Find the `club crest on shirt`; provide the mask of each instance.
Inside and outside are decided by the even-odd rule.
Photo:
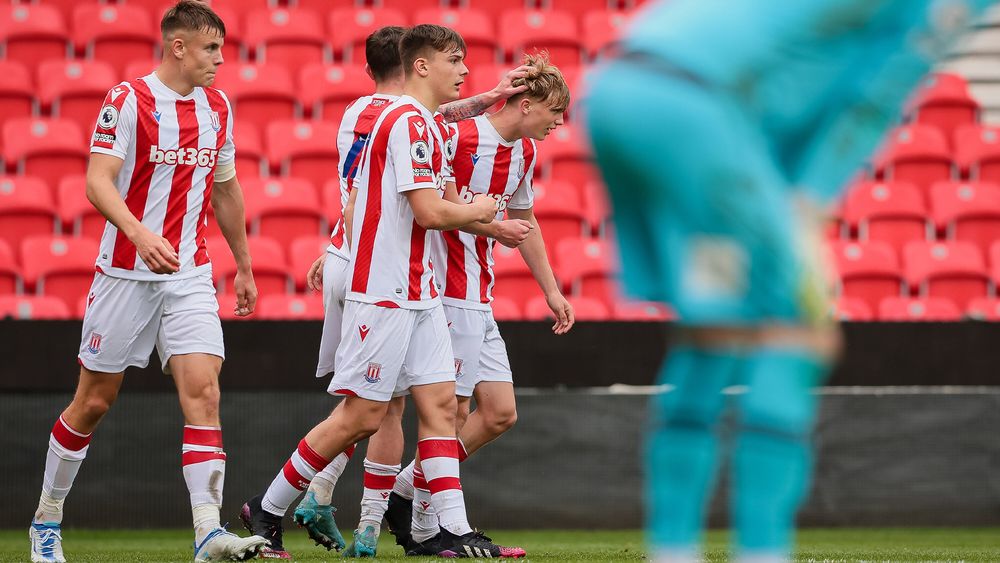
[[[212,127],[215,132],[219,132],[221,129],[221,123],[219,114],[216,110],[209,113],[210,117],[210,122]]]
[[[456,379],[461,377],[464,374],[462,369],[464,365],[464,361],[456,357],[454,361],[455,365],[455,375]]]
[[[380,376],[380,372],[382,368],[381,364],[373,362],[369,362],[366,374],[364,375],[364,379],[369,383],[377,383],[381,380]]]
[[[98,354],[100,351],[101,343],[103,336],[95,332],[91,332],[90,339],[86,350],[92,354]]]
[[[114,128],[117,124],[119,119],[119,111],[114,105],[108,104],[103,107],[98,121],[98,126],[103,129],[109,130]]]
[[[525,172],[525,162],[523,158],[519,158],[521,159],[517,159],[517,176],[518,180],[523,179]]]

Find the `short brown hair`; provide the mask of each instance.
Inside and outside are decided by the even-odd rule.
[[[460,50],[464,53],[467,49],[463,38],[455,31],[447,27],[431,24],[419,24],[406,31],[400,40],[399,52],[405,75],[408,76],[412,73],[414,60],[428,55],[428,50],[434,50],[440,52],[447,52],[453,50]]]
[[[376,81],[383,81],[399,74],[402,70],[402,65],[399,48],[401,39],[406,32],[405,28],[397,26],[385,26],[375,31],[367,37],[365,47],[366,61]]]
[[[529,67],[525,77],[516,79],[511,84],[516,87],[526,85],[528,89],[512,98],[516,99],[526,97],[549,104],[555,112],[562,113],[567,109],[570,102],[570,90],[560,70],[550,62],[547,52],[543,51],[533,54],[526,54],[522,64]]]
[[[180,0],[165,13],[161,21],[160,27],[164,40],[172,33],[178,30],[201,31],[217,31],[222,38],[226,33],[224,21],[213,11],[209,5],[199,0]]]

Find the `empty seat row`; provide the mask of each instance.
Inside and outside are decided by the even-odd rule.
[[[1000,321],[1000,299],[993,297],[974,298],[964,310],[948,299],[931,297],[907,297],[895,296],[882,299],[874,310],[865,300],[843,296],[834,306],[833,316],[842,321],[928,322],[948,322],[966,319],[989,321]]]

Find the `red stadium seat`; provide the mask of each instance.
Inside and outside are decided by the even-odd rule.
[[[102,61],[80,61],[50,60],[42,63],[38,70],[38,96],[43,108],[48,109],[51,116],[72,120],[78,124],[81,130],[88,134],[93,132],[97,116],[107,92],[119,81],[113,67]]]
[[[232,11],[238,18],[243,18],[252,11],[262,9],[275,7],[280,4],[288,2],[280,2],[277,0],[212,0],[211,3],[213,10],[223,9]]]
[[[966,309],[966,314],[970,319],[989,321],[995,322],[1000,320],[1000,298],[994,297],[983,297],[971,300]]]
[[[20,62],[30,68],[37,68],[38,64],[47,59],[66,57],[69,43],[69,37],[64,17],[57,7],[46,5],[29,5],[23,4],[13,5],[0,6],[0,45],[5,53],[6,59]]]
[[[874,315],[871,308],[867,302],[861,299],[846,297],[842,297],[833,305],[832,312],[832,317],[840,321],[869,321],[874,320]]]
[[[298,178],[284,178],[280,179],[258,179],[245,181],[242,185],[246,202],[246,215],[253,234],[271,237],[281,245],[282,249],[287,250],[294,239],[306,236],[319,236],[325,234],[325,221],[321,211],[316,190],[308,181]]]
[[[431,8],[418,11],[414,18],[415,22],[436,24],[445,26],[455,30],[462,36],[466,43],[467,49],[465,64],[471,68],[483,64],[493,64],[497,63],[498,48],[495,29],[492,21],[486,13],[472,9],[459,9]],[[403,0],[409,2],[413,0]]]
[[[584,17],[586,13],[598,10],[609,10],[609,0],[548,0],[544,5],[549,8],[566,12],[578,19]],[[617,7],[617,1],[612,0],[613,7]]]
[[[675,320],[676,316],[670,308],[662,303],[618,300],[614,302],[613,311],[613,319],[621,321],[663,322]]]
[[[889,244],[899,253],[909,241],[927,239],[927,209],[921,192],[911,184],[903,182],[863,182],[854,186],[848,191],[843,211],[843,219],[862,241],[881,241]]]
[[[46,119],[25,117],[9,120],[3,126],[2,135],[5,161],[9,170],[14,164],[18,174],[35,176],[45,181],[50,190],[54,190],[60,179],[67,175],[85,173],[88,156],[83,134],[77,124],[71,120],[57,119]]]
[[[73,10],[73,40],[77,48],[83,48],[87,58],[101,60],[112,65],[118,73],[122,73],[129,62],[147,53],[153,57],[161,40],[159,32],[154,26],[149,12],[140,7],[127,5],[105,5],[82,3]]]
[[[530,299],[542,295],[541,290],[518,251],[498,244],[493,249],[495,282],[492,293],[496,297],[503,297],[512,301],[522,309]]]
[[[72,175],[63,178],[58,185],[57,208],[64,227],[64,232],[70,233],[74,236],[81,236],[97,240],[102,237],[106,223],[106,219],[93,205],[88,199],[86,193],[86,175]]]
[[[233,132],[234,136],[234,143],[237,148],[235,159],[238,177],[242,179],[258,178],[262,176],[262,172],[268,168],[263,144],[258,126],[253,121],[242,121],[238,119],[234,126]]]
[[[24,296],[0,295],[0,319],[7,318],[25,320],[66,320],[72,318],[69,307],[60,299],[47,296]]]
[[[264,295],[259,302],[257,315],[260,320],[321,320],[325,317],[322,298],[319,294],[300,294],[298,295]]]
[[[311,10],[320,13],[335,9],[354,8],[357,4],[357,0],[294,0],[292,3],[299,8]]]
[[[33,81],[26,66],[18,61],[8,60],[0,62],[0,127],[10,119],[32,115],[35,99],[35,91],[33,87]]]
[[[579,321],[606,321],[612,318],[608,308],[604,303],[598,300],[586,297],[571,296],[566,298],[573,307],[575,319]],[[525,307],[525,320],[542,320],[555,318],[544,297],[535,297],[529,301]]]
[[[607,303],[618,297],[619,293],[616,275],[618,268],[614,251],[609,241],[577,239],[561,239],[556,248],[556,253],[559,277],[565,289],[573,295],[588,297]]]
[[[995,287],[1000,287],[1000,241],[996,241],[990,246],[988,256],[989,260],[990,276]]]
[[[964,79],[957,75],[937,73],[929,75],[919,85],[909,105],[907,113],[913,122],[934,126],[944,133],[947,139],[951,139],[954,132],[959,126],[973,124],[978,120],[979,104],[971,95]]]
[[[602,54],[607,53],[608,49],[613,46],[624,31],[630,18],[628,13],[615,10],[597,9],[584,13],[583,18],[582,34],[584,46],[588,55],[595,58]]]
[[[253,262],[252,267],[256,286],[260,295],[283,294],[289,291],[294,285],[288,273],[288,267],[283,250],[277,241],[265,237],[249,236],[248,245]],[[233,281],[238,268],[226,241],[223,237],[212,237],[207,240],[207,246],[212,264],[213,279],[220,292],[234,292]]]
[[[370,4],[382,8],[387,8],[397,10],[409,16],[420,13],[421,11],[438,7],[444,4],[449,4],[448,0],[443,1],[441,0],[366,0],[363,4],[367,5]],[[421,19],[417,17],[411,18],[414,23],[439,23],[439,22]]]
[[[22,281],[20,271],[12,250],[6,241],[0,239],[0,295],[4,295],[16,293],[22,291]]]
[[[330,12],[328,22],[332,46],[337,53],[342,53],[340,60],[357,64],[362,64],[365,59],[365,41],[371,33],[382,27],[391,25],[398,26],[408,26],[408,21],[404,14],[398,10],[390,9],[366,8],[348,8],[344,9],[335,9]]]
[[[993,242],[1000,239],[1000,186],[992,183],[971,183],[941,182],[934,185],[931,192],[931,204],[932,216],[938,228],[945,232],[948,240],[960,240],[973,242],[985,256]]]
[[[840,292],[844,298],[853,299],[865,303],[871,311],[876,311],[882,300],[886,297],[900,295],[903,287],[903,278],[896,254],[887,243],[876,241],[856,243],[844,241],[831,245],[839,280]]]
[[[885,146],[876,156],[876,169],[889,181],[905,181],[913,183],[926,194],[932,184],[937,181],[951,179],[953,165],[945,135],[932,126],[919,124],[900,126],[892,131]]]
[[[374,90],[374,82],[366,72],[363,65],[338,65],[312,64],[304,67],[299,75],[299,93],[302,106],[308,110],[313,118],[328,121],[339,124],[348,105],[360,97],[372,94]]]
[[[486,13],[497,22],[502,13],[512,9],[533,7],[537,5],[536,0],[458,0],[458,5],[463,8],[472,8]]]
[[[959,308],[963,308],[974,298],[987,296],[990,282],[985,266],[982,253],[973,244],[961,241],[932,243],[923,241],[910,242],[905,248],[903,256],[904,276],[910,288],[917,290],[922,297],[938,297],[952,300]]]
[[[517,302],[511,299],[503,297],[494,297],[492,304],[493,316],[498,321],[515,321],[522,320],[522,314]]]
[[[583,191],[583,209],[585,218],[590,227],[594,235],[603,237],[606,235],[607,227],[611,221],[611,207],[608,198],[607,190],[603,182],[599,181],[594,181],[586,184]]]
[[[548,180],[552,179],[564,181],[581,186],[600,177],[582,133],[578,128],[570,125],[564,125],[554,130],[545,140],[538,143],[538,162],[536,166],[536,176]]]
[[[582,209],[582,204],[579,192],[574,186],[564,182],[535,182],[534,187],[535,198],[534,205],[534,214],[538,221],[549,255],[555,257],[558,241],[566,239],[576,239],[589,233]]]
[[[160,60],[150,59],[145,57],[141,57],[131,61],[125,65],[121,78],[130,82],[148,75],[154,71],[160,64]]]
[[[581,64],[583,48],[581,44],[580,34],[575,18],[566,12],[551,10],[510,10],[501,14],[498,26],[500,43],[504,51],[516,61],[520,59],[522,53],[543,50],[548,51],[551,61],[560,66],[573,66]]]
[[[99,253],[99,242],[92,239],[71,237],[33,236],[23,240],[21,250],[23,273],[26,287],[34,287],[36,294],[61,298],[69,310],[74,310],[82,297],[86,296],[94,279],[95,263]]]
[[[36,235],[52,235],[58,220],[50,191],[42,181],[37,178],[20,176],[16,177],[0,176],[0,239],[4,240],[13,251],[19,251],[23,238]]]
[[[265,129],[268,123],[276,119],[290,119],[296,117],[298,110],[298,104],[290,73],[285,67],[278,65],[257,65],[242,63],[224,64],[218,69],[214,86],[224,90],[234,107],[234,112],[240,119],[252,122],[261,130]]]
[[[469,69],[470,72],[461,88],[461,98],[470,97],[493,89],[513,67],[507,64],[481,64]],[[487,113],[496,113],[504,104],[503,100],[495,104],[486,110]]]
[[[899,297],[888,297],[879,305],[879,320],[883,321],[900,322],[947,322],[960,320],[962,316],[961,310],[951,301],[947,299],[929,297],[921,298]]]
[[[247,16],[245,30],[245,42],[254,48],[256,59],[259,63],[276,64],[292,68],[309,63],[321,63],[329,57],[325,40],[322,20],[317,12],[302,8],[292,9],[261,9],[250,12]]]
[[[1000,183],[1000,129],[994,126],[978,125],[965,125],[956,129],[954,139],[956,164],[973,180]]]
[[[307,180],[315,187],[322,186],[325,181],[338,176],[337,164],[338,160],[337,142],[338,124],[327,121],[309,121],[282,120],[272,122],[267,128],[268,159],[272,165],[280,167],[281,175],[299,177]]]
[[[296,238],[291,245],[289,254],[291,270],[298,291],[305,290],[306,286],[306,279],[309,269],[319,256],[325,253],[330,243],[330,237],[320,236],[308,237]]]

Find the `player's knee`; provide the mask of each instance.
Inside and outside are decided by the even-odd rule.
[[[506,408],[491,412],[487,420],[487,426],[490,432],[495,436],[505,433],[513,427],[517,420],[517,413],[515,407]]]
[[[100,419],[108,412],[115,400],[115,396],[95,395],[87,396],[83,401],[81,405],[83,413],[88,419],[95,421]]]
[[[191,391],[191,399],[195,401],[204,410],[209,410],[217,412],[221,397],[220,387],[216,381],[208,381]]]

